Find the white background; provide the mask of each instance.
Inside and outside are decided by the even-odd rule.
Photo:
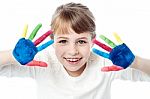
[[[24,25],[27,24],[29,25],[28,34],[29,35],[34,27],[39,23],[42,23],[43,27],[40,30],[37,35],[40,35],[50,29],[50,25],[51,17],[55,10],[58,6],[64,3],[73,2],[79,2],[84,4],[88,6],[93,13],[96,19],[96,23],[97,27],[96,32],[98,35],[103,34],[113,40],[112,33],[117,32],[121,36],[122,40],[126,43],[135,54],[145,58],[150,58],[149,52],[150,48],[149,42],[150,42],[149,36],[150,30],[150,4],[149,0],[0,0],[0,35],[1,33],[0,40],[0,50],[5,50],[14,48],[17,41],[21,36],[23,29]],[[32,99],[36,98],[35,93],[36,85],[34,81],[30,79],[24,79],[12,78],[0,77],[0,99]],[[128,99],[126,98],[133,99],[131,98],[138,99],[149,99],[150,95],[148,92],[150,92],[150,84],[145,82],[141,82],[119,81],[115,81],[112,85],[112,99]]]

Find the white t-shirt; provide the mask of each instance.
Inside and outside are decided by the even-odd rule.
[[[36,55],[36,60],[42,60],[47,62],[48,66],[49,67],[34,67],[22,66],[18,63],[14,64],[9,64],[1,65],[0,68],[0,74],[1,76],[14,77],[30,77],[36,80],[36,82],[38,86],[37,91],[37,95],[38,99],[110,99],[111,83],[114,79],[119,79],[137,81],[150,81],[150,77],[145,74],[137,70],[136,70],[129,68],[128,69],[116,72],[101,72],[101,68],[104,66],[108,66],[110,63],[110,61],[103,58],[99,56],[97,56],[91,53],[91,57],[89,59],[86,67],[82,74],[78,77],[72,77],[70,76],[59,62],[56,57],[54,52],[52,51],[48,51],[44,50]]]

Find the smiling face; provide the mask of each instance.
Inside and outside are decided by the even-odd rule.
[[[78,76],[82,73],[86,66],[87,61],[90,55],[90,48],[92,47],[91,34],[86,32],[87,33],[81,33],[79,34],[75,33],[72,29],[71,33],[67,34],[55,34],[54,39],[54,46],[56,54],[56,55],[58,59],[62,64],[68,73],[72,76]]]
[[[51,30],[52,30],[54,35],[51,36],[52,39],[54,39],[54,45],[56,53],[56,55],[58,59],[63,65],[68,73],[72,76],[78,76],[82,73],[86,66],[87,61],[90,55],[90,49],[92,46],[91,38],[93,39],[95,36],[95,27],[96,29],[95,23],[95,19],[92,13],[87,6],[83,5],[79,3],[69,3],[62,5],[57,8],[52,18],[51,25]]]

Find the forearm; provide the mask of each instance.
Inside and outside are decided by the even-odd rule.
[[[2,65],[16,62],[12,54],[12,51],[10,50],[6,50],[8,51],[0,51],[0,65]]]
[[[140,70],[148,74],[149,76],[150,74],[150,60],[148,59],[146,59],[136,56],[134,61],[131,66],[131,68],[139,69]]]

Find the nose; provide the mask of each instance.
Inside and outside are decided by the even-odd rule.
[[[74,56],[79,54],[78,46],[75,44],[70,44],[68,52],[70,56],[71,55]]]

